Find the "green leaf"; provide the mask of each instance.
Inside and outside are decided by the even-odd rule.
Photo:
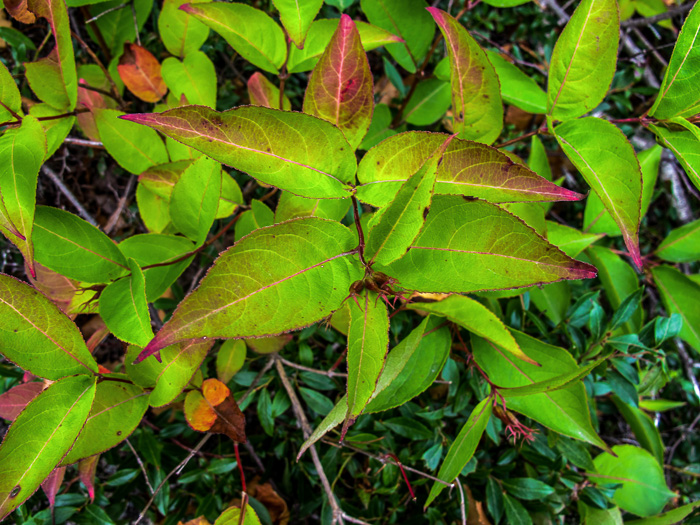
[[[55,304],[44,295],[28,285],[10,276],[0,274],[0,353],[10,361],[37,376],[53,380],[75,374],[90,374],[97,373],[97,364],[86,347],[82,335],[76,326]]]
[[[76,117],[71,116],[54,119],[41,121],[41,125],[46,135],[46,151],[45,160],[54,154],[63,143],[76,121]],[[39,103],[41,104],[34,104],[29,110],[29,114],[38,119],[44,117],[53,117],[58,115],[65,114],[64,110],[55,109],[47,104]]]
[[[377,269],[398,280],[403,289],[436,292],[463,292],[521,287],[566,279],[593,278],[597,274],[593,266],[570,259],[562,252],[545,241],[517,218],[494,205],[479,200],[467,201],[459,197],[442,197],[433,199],[433,204],[422,231],[405,256],[389,265]],[[489,229],[484,229],[485,222],[490,225]],[[463,268],[469,268],[470,272],[464,272]]]
[[[243,521],[241,518],[241,511],[240,507],[231,507],[224,511],[216,520],[214,525],[261,525],[261,522],[251,505],[246,505]]]
[[[374,393],[365,409],[365,413],[372,413],[387,410],[401,405],[409,401],[432,385],[446,362],[451,344],[451,337],[449,331],[442,318],[435,316],[428,316],[411,333],[389,352]]]
[[[270,226],[274,224],[274,212],[262,202],[256,199],[251,199],[251,209],[242,213],[236,224],[235,231],[235,237],[236,241],[256,230],[260,228]],[[335,200],[328,200],[325,202],[338,202]]]
[[[531,501],[536,500],[543,500],[548,496],[555,492],[554,488],[540,480],[532,478],[510,478],[502,480],[502,484],[508,493],[518,499]]]
[[[255,72],[248,80],[247,87],[251,105],[265,106],[274,109],[278,109],[291,110],[291,103],[286,94],[283,97],[283,108],[280,108],[279,94],[279,88],[271,82],[261,72]]]
[[[532,520],[526,509],[524,507],[520,502],[504,493],[503,498],[507,523],[510,525],[532,525]]]
[[[559,37],[553,51],[549,71],[547,97],[547,113],[554,119],[565,121],[577,118],[594,109],[603,99],[607,93],[615,72],[619,39],[619,15],[616,0],[583,0],[578,6],[570,20]]]
[[[270,395],[267,389],[262,389],[257,400],[257,412],[260,423],[264,431],[267,435],[272,437],[274,434],[274,420],[271,413],[271,404]]]
[[[600,280],[603,284],[607,298],[613,310],[617,311],[623,303],[623,301],[639,288],[639,281],[636,273],[630,265],[609,249],[601,246],[590,246],[587,251],[590,261],[598,268]],[[640,308],[635,311],[624,325],[626,333],[637,333],[641,328],[643,320],[643,310]]]
[[[305,0],[300,2],[297,0],[272,0],[274,5],[280,13],[280,19],[289,36],[298,48],[303,48],[306,35],[315,17],[318,13],[323,3],[323,0]]]
[[[401,38],[404,42],[386,45],[386,49],[397,62],[410,73],[416,73],[417,65],[424,58],[432,42],[435,29],[430,16],[426,11],[428,5],[425,0],[361,0],[362,11],[371,23],[394,34]]]
[[[243,367],[247,353],[247,346],[243,340],[225,340],[217,352],[216,363],[217,378],[225,384],[229,382],[232,377]]]
[[[65,378],[51,385],[32,401],[18,416],[8,431],[0,448],[0,520],[4,518],[34,493],[71,447],[87,418],[95,393],[95,377],[79,375]]]
[[[564,349],[549,345],[517,331],[511,331],[523,351],[542,366],[538,367],[522,361],[514,361],[509,359],[502,348],[478,337],[472,336],[474,358],[495,384],[504,387],[520,387],[555,378],[564,374],[579,371],[578,366],[572,356]],[[556,432],[593,444],[607,450],[607,446],[596,433],[592,425],[585,390],[582,383],[577,382],[555,391],[519,397],[508,398],[507,405],[508,409],[518,412],[537,421]]]
[[[522,164],[516,163],[495,148],[483,144],[454,138],[449,144],[438,168],[434,194],[449,194],[476,197],[497,203],[525,201],[541,201],[580,200],[583,195],[561,188],[539,176]],[[361,160],[358,170],[358,179],[361,184],[357,189],[357,198],[376,207],[384,207],[393,199],[408,176],[417,172],[424,163],[449,136],[440,133],[406,132],[391,137],[370,150]]]
[[[106,235],[84,220],[66,211],[45,206],[38,206],[35,213],[34,236],[35,259],[42,265],[70,278],[89,283],[105,283],[124,275],[128,270],[127,261],[115,244]]]
[[[319,414],[324,416],[330,413],[334,407],[333,403],[329,398],[317,391],[309,388],[300,387],[299,392],[305,403],[310,408]]]
[[[301,217],[317,217],[324,218],[336,221],[340,221],[347,213],[350,207],[351,203],[350,199],[311,199],[300,197],[286,191],[281,193],[277,206],[275,210],[274,222],[278,223]]]
[[[472,411],[468,419],[451,445],[438,473],[438,478],[448,483],[452,483],[473,456],[477,446],[485,429],[492,412],[493,402],[492,398],[485,398]],[[442,483],[435,482],[424,506],[427,507],[440,493],[445,487]]]
[[[553,221],[547,221],[546,224],[547,237],[548,241],[559,248],[570,257],[576,257],[585,249],[603,237],[603,234],[584,233],[577,229],[569,227]]]
[[[394,433],[402,437],[412,440],[425,440],[433,438],[433,431],[415,419],[404,417],[397,417],[383,421],[382,424],[389,428]]]
[[[661,436],[652,419],[640,409],[623,402],[618,396],[612,396],[612,400],[619,411],[630,426],[640,446],[650,452],[662,467],[664,463],[664,456],[665,448]]]
[[[373,147],[385,139],[397,133],[396,131],[390,128],[392,117],[391,111],[387,105],[379,103],[375,105],[372,122],[363,141],[358,149],[367,150]]]
[[[325,317],[340,307],[352,282],[361,278],[363,272],[350,257],[355,254],[355,241],[350,230],[338,223],[317,218],[304,218],[258,230],[249,235],[221,254],[197,289],[181,303],[176,313],[145,349],[140,360],[168,345],[188,339],[207,337],[220,338],[258,337],[276,334],[305,327]],[[236,275],[236,281],[231,281],[231,275]],[[296,305],[293,309],[286,308],[290,304]]]
[[[693,262],[700,259],[700,220],[695,220],[671,231],[657,249],[655,253],[657,256],[666,261],[683,263]]]
[[[632,146],[621,131],[614,125],[604,120],[593,117],[587,117],[562,124],[555,129],[556,138],[567,156],[601,200],[621,230],[628,250],[637,268],[641,270],[642,264],[639,248],[638,233],[641,214],[642,174]]]
[[[327,47],[340,21],[339,19],[321,19],[313,22],[306,38],[303,49],[290,48],[287,66],[289,73],[298,73],[312,70]],[[359,33],[365,52],[393,42],[402,42],[401,38],[385,30],[362,21],[354,21]]]
[[[94,113],[95,122],[102,142],[108,152],[121,167],[130,172],[137,175],[155,165],[167,163],[169,159],[164,143],[154,131],[118,118],[124,113],[111,109],[96,109]]]
[[[285,112],[262,107],[244,106],[220,113],[201,106],[186,106],[160,113],[127,115],[125,119],[147,125],[225,164],[245,172],[266,184],[273,185],[299,195],[312,198],[341,198],[349,196],[349,183],[353,181],[356,169],[355,155],[341,131],[328,122],[301,113]],[[265,135],[260,134],[261,129],[265,129]]]
[[[154,2],[153,0],[133,0],[134,12],[129,5],[124,6],[121,0],[102,1],[90,7],[90,14],[94,17],[102,15],[94,22],[99,29],[103,40],[113,56],[117,57],[121,55],[124,43],[136,41],[136,29],[140,31],[143,27],[151,12]],[[99,43],[99,39],[88,25],[88,31],[94,42]],[[70,4],[76,0],[68,0]]]
[[[357,303],[351,300],[350,307],[350,319],[348,339],[347,366],[348,370],[347,389],[348,409],[345,429],[350,424],[361,414],[369,401],[376,388],[379,376],[384,366],[389,340],[389,323],[387,307],[383,300],[374,292],[367,290],[356,297]]]
[[[683,317],[683,327],[678,335],[700,353],[700,304],[697,299],[700,295],[700,285],[672,267],[663,265],[652,269],[652,275],[660,293],[665,309],[669,315],[676,313]]]
[[[552,179],[551,166],[550,168],[547,152],[540,138],[535,134],[531,139],[531,143],[530,152],[527,164],[534,172],[549,181],[553,180]]]
[[[120,243],[119,248],[125,257],[134,259],[142,267],[155,264],[168,263],[179,259],[184,255],[194,250],[195,246],[192,242],[180,236],[151,233],[133,235]],[[145,289],[147,302],[152,302],[160,297],[189,265],[192,260],[191,256],[181,262],[143,270],[146,285]]]
[[[205,241],[208,233],[215,219],[221,193],[222,177],[221,164],[211,159],[203,156],[196,160],[187,168],[183,171],[172,191],[170,202],[170,215],[175,228],[193,241],[199,246]]]
[[[32,236],[35,208],[38,173],[46,154],[46,137],[40,124],[34,117],[28,116],[23,118],[21,126],[16,129],[9,129],[0,138],[0,219],[0,231],[20,250],[31,273],[34,274],[34,247],[32,241]]]
[[[302,445],[297,456],[297,462],[308,448],[309,448],[331,430],[340,424],[346,419],[348,408],[346,395],[344,395],[336,404],[305,442]]]
[[[666,119],[677,116],[692,116],[700,111],[700,97],[697,92],[697,85],[700,80],[697,64],[700,60],[700,8],[696,4],[688,15],[679,34],[657,98],[648,115],[661,119]]]
[[[673,525],[677,523],[681,523],[685,517],[689,515],[700,505],[700,501],[696,501],[654,517],[651,517],[638,520],[627,521],[626,525]]]
[[[499,54],[490,50],[486,50],[486,54],[489,61],[493,66],[499,80],[500,88],[502,97],[505,102],[515,106],[529,113],[538,114],[544,114],[547,110],[547,96],[537,83],[537,82]]]
[[[144,275],[137,263],[133,259],[129,259],[128,264],[131,274],[108,285],[101,293],[99,299],[100,315],[111,332],[119,339],[135,345],[144,346],[153,338],[153,334],[145,290],[145,280]]]
[[[556,444],[558,450],[563,453],[570,462],[576,466],[582,469],[591,471],[595,471],[595,466],[586,445],[578,441],[567,438],[563,436],[558,436]]]
[[[179,101],[184,94],[188,104],[201,105],[216,108],[217,80],[214,66],[210,59],[203,53],[199,51],[194,51],[187,54],[182,61],[172,57],[166,58],[163,62],[161,68],[162,76],[173,96]],[[196,19],[190,21],[196,24]]]
[[[450,106],[451,102],[451,87],[449,83],[438,79],[428,79],[418,83],[416,88],[405,108],[403,115],[405,121],[410,124],[418,126],[428,126],[433,124],[443,117]]]
[[[530,297],[540,311],[546,315],[555,325],[559,324],[565,319],[565,315],[571,301],[571,290],[568,282],[562,281],[538,287],[534,287],[529,290]]]
[[[109,376],[97,385],[95,396],[90,412],[84,426],[70,451],[62,461],[60,465],[69,465],[87,457],[107,451],[129,437],[141,420],[148,406],[149,393],[145,391],[140,387],[132,384],[110,380]]]
[[[453,129],[462,138],[490,144],[499,136],[503,126],[503,109],[498,76],[483,50],[460,23],[443,10],[432,7],[427,9],[435,20],[444,37],[450,62],[452,95]]]
[[[182,5],[180,9],[193,16],[223,37],[236,52],[243,58],[254,65],[270,73],[277,74],[284,63],[287,55],[284,33],[277,23],[266,13],[248,5],[236,3],[207,2],[209,3],[190,3]]]
[[[665,147],[671,150],[676,158],[682,166],[693,184],[700,189],[700,155],[699,151],[700,135],[700,129],[682,118],[677,117],[666,127],[659,125],[650,124],[649,127],[656,135],[659,142]]]
[[[303,108],[304,113],[326,120],[340,129],[353,149],[357,149],[370,125],[374,102],[372,76],[367,58],[361,44],[359,33],[352,19],[346,15],[342,15],[338,27],[310,77],[305,94]]]
[[[383,265],[387,265],[401,257],[405,254],[419,233],[428,214],[433,195],[438,167],[443,158],[443,154],[453,137],[448,137],[425,161],[421,167],[402,185],[394,198],[382,211],[381,215],[373,225],[368,234],[365,250],[365,257],[369,259],[371,264],[376,262]]]
[[[421,303],[409,304],[406,308],[427,312],[445,317],[450,321],[463,327],[469,331],[500,345],[513,356],[533,364],[538,364],[525,354],[500,319],[486,307],[477,301],[461,295],[454,295],[440,301],[432,303]]]
[[[640,287],[628,295],[622,302],[619,308],[615,312],[610,323],[610,330],[615,330],[623,323],[627,322],[635,313],[643,313],[641,306],[642,297],[644,292],[644,287]],[[641,322],[639,324],[641,328]]]
[[[188,0],[164,0],[162,6],[158,20],[158,27],[162,42],[168,51],[177,57],[185,57],[198,51],[209,35],[209,29],[201,22],[179,9],[181,5],[186,4]],[[193,0],[192,4],[198,0]]]
[[[4,122],[15,119],[12,114],[6,107],[17,114],[22,114],[20,92],[11,74],[8,70],[4,63],[0,63],[0,100],[5,105],[0,107],[0,121]]]
[[[659,513],[665,506],[668,501],[676,495],[667,488],[662,468],[653,456],[645,450],[631,445],[617,445],[612,450],[615,456],[608,453],[602,453],[594,459],[597,474],[589,473],[589,479],[595,483],[604,484],[621,483],[622,487],[616,490],[613,499],[614,503],[622,509],[642,517],[646,517]]]

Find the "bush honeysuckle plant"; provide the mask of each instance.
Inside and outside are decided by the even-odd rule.
[[[26,271],[0,275],[0,352],[4,358],[0,416],[12,421],[0,448],[0,517],[41,524],[22,505],[41,485],[53,511],[88,524],[205,517],[218,523],[273,523],[269,504],[244,478],[265,436],[280,438],[274,453],[285,460],[285,484],[293,472],[318,486],[315,504],[287,495],[293,511],[274,523],[305,523],[310,515],[327,524],[378,518],[382,522],[543,523],[552,518],[589,523],[675,523],[694,513],[697,493],[666,478],[660,412],[679,407],[660,393],[672,376],[666,358],[700,350],[699,220],[656,235],[639,234],[654,199],[662,153],[683,168],[674,177],[699,190],[700,6],[689,7],[660,84],[615,119],[619,92],[642,76],[617,58],[623,20],[637,8],[672,27],[672,12],[615,0],[582,0],[533,66],[518,46],[500,46],[471,27],[497,8],[517,8],[521,0],[448,1],[402,0],[277,0],[250,3],[165,1],[4,0],[13,28],[0,34],[10,44],[0,68],[0,229]],[[160,464],[162,443],[143,444],[166,409],[206,436],[179,465],[178,475],[214,432],[229,437],[236,455],[207,476],[238,470],[240,485],[193,507],[173,497]],[[54,172],[57,158],[70,163],[66,148],[81,148],[87,168],[128,182],[110,219],[97,222]],[[128,443],[139,463],[123,481],[95,482],[100,461]],[[152,497],[136,515],[110,493],[143,473]],[[335,497],[338,479],[381,468],[383,473],[355,491],[363,506]],[[91,498],[57,505],[65,473],[80,480]],[[629,425],[633,440],[609,440],[600,430],[608,414]],[[41,172],[72,200],[64,211],[44,196]],[[304,444],[290,446],[279,433],[279,422],[290,418],[301,426]],[[401,491],[416,498],[426,514],[397,519]],[[325,448],[368,455],[364,466],[323,453]],[[568,161],[567,178],[554,178],[549,158]],[[415,458],[400,440],[429,440]],[[511,111],[530,116],[518,133]],[[224,437],[214,457],[231,457]],[[110,515],[103,508],[110,499],[123,510]],[[333,400],[318,391],[335,391],[340,377],[344,384]],[[134,432],[146,467],[128,439]],[[325,371],[308,366],[328,359]],[[686,402],[698,407],[690,386]],[[397,467],[409,486],[400,489]],[[289,369],[307,379],[290,381]],[[312,428],[306,409],[319,416]],[[225,56],[218,71],[211,58]]]

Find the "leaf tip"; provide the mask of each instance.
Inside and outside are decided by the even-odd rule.
[[[119,119],[125,120],[139,124],[143,124],[147,125],[148,122],[153,120],[150,113],[138,113],[134,114],[130,114],[122,115],[118,116]]]
[[[439,25],[443,25],[445,21],[445,12],[435,7],[427,7],[426,9],[431,15],[434,19]]]
[[[132,364],[137,364],[154,354],[158,362],[162,362],[161,360],[160,351],[163,347],[168,345],[163,345],[156,335],[141,352],[133,362]]]
[[[186,4],[182,4],[178,9],[188,13],[193,14],[195,11],[191,4],[189,3],[184,3]]]

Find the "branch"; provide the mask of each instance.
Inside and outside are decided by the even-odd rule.
[[[688,2],[679,6],[674,7],[665,12],[649,17],[638,19],[629,19],[621,22],[620,27],[642,27],[650,25],[663,20],[669,19],[677,15],[684,14],[691,10],[694,6],[696,2]]]
[[[105,149],[102,143],[100,142],[88,140],[72,137],[67,137],[64,139],[64,143],[68,144],[95,148],[100,149]]]
[[[43,165],[41,169],[43,173],[47,175],[77,210],[80,215],[88,222],[95,227],[99,228],[98,224],[95,220],[87,211],[69,189],[65,185],[57,174],[50,168],[46,165]]]
[[[279,360],[283,362],[283,364],[292,368],[330,377],[347,377],[346,373],[333,372],[332,370],[327,371],[315,369],[294,363],[283,358],[279,356]]]

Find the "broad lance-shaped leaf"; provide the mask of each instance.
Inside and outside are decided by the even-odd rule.
[[[316,198],[342,198],[350,195],[350,185],[356,172],[356,159],[353,151],[340,130],[328,122],[302,113],[286,112],[261,107],[245,106],[220,113],[204,106],[185,106],[161,113],[127,115],[122,118],[148,126],[225,164],[245,172],[263,182],[305,197]]]
[[[327,120],[339,128],[344,134],[353,149],[357,148],[362,141],[370,125],[374,103],[372,74],[355,24],[349,16],[342,14],[340,22],[329,44],[312,73],[305,94],[303,109],[305,113]]]
[[[415,310],[424,311],[437,315],[442,316],[474,333],[501,345],[505,349],[514,356],[537,366],[537,363],[525,354],[500,319],[487,308],[477,301],[465,296],[454,295],[438,302],[409,304],[408,308]]]
[[[671,266],[661,265],[652,269],[652,275],[659,291],[668,315],[675,313],[679,314],[683,319],[683,324],[679,336],[700,353],[700,303],[698,299],[700,295],[700,284],[692,280]]]
[[[21,103],[21,96],[17,85],[12,75],[4,64],[0,62],[0,99],[3,105],[0,105],[0,118],[2,122],[14,119],[12,112],[18,114],[22,114]]]
[[[100,294],[99,301],[100,315],[111,332],[119,339],[136,345],[145,346],[154,336],[152,329],[145,289],[145,281],[144,274],[134,259],[129,259],[128,264],[130,271],[130,275],[109,284]]]
[[[97,365],[87,348],[80,332],[74,323],[52,302],[43,294],[26,284],[10,276],[0,274],[0,353],[19,366],[37,376],[53,380],[76,374],[95,374],[98,370]]]
[[[31,273],[34,277],[34,246],[32,240],[38,174],[46,154],[46,137],[41,125],[34,117],[25,116],[19,128],[7,130],[0,138],[0,203],[4,203],[2,211],[3,220],[0,224],[0,231],[20,250]]]
[[[339,223],[317,218],[303,218],[255,231],[221,254],[197,289],[181,302],[172,317],[139,356],[138,361],[173,343],[187,339],[261,337],[303,328],[325,317],[340,307],[348,292],[350,284],[362,277],[363,271],[353,259],[356,241],[349,229]]]
[[[446,149],[454,135],[443,142],[424,163],[419,170],[403,184],[390,204],[382,210],[381,216],[369,232],[365,249],[365,257],[371,261],[386,265],[403,256],[420,231],[427,216],[432,200],[437,171]]]
[[[666,119],[677,116],[685,117],[694,115],[700,111],[700,96],[697,87],[700,82],[700,7],[696,4],[688,15],[676,42],[671,59],[669,63],[657,98],[648,114],[658,119]]]
[[[666,261],[677,262],[693,262],[700,259],[700,220],[695,220],[671,231],[659,246],[655,252],[657,256]]]
[[[161,65],[152,53],[145,48],[128,42],[124,47],[124,52],[120,58],[117,68],[122,81],[129,91],[144,102],[157,102],[167,93],[167,88],[161,73]]]
[[[79,375],[61,379],[37,396],[17,418],[8,431],[0,448],[0,521],[4,518],[34,493],[71,447],[87,418],[95,393],[95,377]]]
[[[638,269],[643,268],[639,247],[638,234],[641,212],[642,178],[641,170],[632,146],[621,131],[613,123],[593,117],[589,117],[567,122],[555,128],[554,134],[565,153],[597,195],[620,228],[627,247],[634,262]]]
[[[291,39],[299,49],[303,48],[306,35],[314,19],[318,13],[323,3],[323,0],[272,0],[274,5],[280,13],[280,19]]]
[[[454,131],[459,133],[460,138],[476,140],[490,145],[499,136],[503,126],[503,108],[498,77],[485,53],[474,39],[460,23],[447,13],[431,6],[428,10],[435,20],[444,37],[450,63],[453,107]]]
[[[16,418],[32,399],[33,399],[47,386],[42,382],[33,381],[28,383],[22,383],[13,387],[0,395],[0,418],[12,421]]]
[[[287,54],[284,33],[277,23],[266,13],[251,6],[239,3],[233,3],[212,2],[210,3],[190,3],[181,5],[180,9],[192,15],[218,33],[228,42],[230,46],[246,60],[270,73],[277,74],[280,67],[284,64]]]
[[[375,390],[379,376],[384,366],[389,340],[389,323],[387,307],[384,301],[374,292],[367,290],[355,297],[357,303],[351,299],[350,308],[350,322],[348,334],[348,342],[347,363],[348,369],[347,390],[348,408],[342,435],[344,436],[347,429],[363,411]]]
[[[158,27],[161,39],[167,50],[174,55],[180,57],[185,57],[193,53],[197,53],[199,49],[206,40],[209,34],[209,28],[199,21],[179,9],[181,5],[188,2],[181,0],[163,0],[158,21]]]
[[[548,76],[547,107],[548,114],[555,120],[569,120],[577,118],[596,107],[604,98],[612,81],[616,66],[619,37],[619,14],[616,0],[583,0],[576,9],[571,19],[560,35],[553,52]]]
[[[491,381],[500,386],[509,387],[523,387],[549,380],[580,369],[573,358],[565,349],[549,345],[515,330],[511,330],[522,351],[542,365],[537,367],[521,360],[516,361],[510,358],[503,348],[479,337],[472,336],[472,349],[474,357]],[[596,433],[592,425],[585,388],[581,382],[576,382],[561,389],[518,397],[510,397],[507,401],[507,408],[520,413],[537,421],[556,432],[587,442],[608,450],[607,446]]]
[[[700,128],[684,119],[680,117],[676,117],[666,122],[665,126],[650,124],[649,127],[655,134],[659,143],[671,150],[676,158],[682,166],[693,184],[700,189]]]
[[[105,283],[124,275],[129,271],[126,259],[111,239],[86,221],[66,211],[46,206],[38,206],[36,212],[34,237],[35,257],[40,264],[67,277],[89,283]]]
[[[583,199],[583,195],[560,187],[540,176],[523,164],[515,163],[507,156],[496,149],[480,143],[455,138],[448,145],[437,171],[434,193],[471,196],[498,203],[529,201],[567,201]],[[448,137],[444,134],[412,131],[392,136],[368,151],[359,164],[357,196],[362,201],[377,207],[386,206],[396,195],[401,186]]]
[[[163,61],[161,70],[163,78],[174,97],[180,101],[184,95],[189,104],[208,106],[214,108],[216,104],[217,92],[217,83],[215,67],[207,55],[200,51],[195,51],[187,54],[182,61],[172,57],[168,57]]]
[[[70,465],[80,460],[108,450],[128,438],[140,422],[148,406],[149,392],[136,385],[125,382],[126,376],[119,374],[105,376],[105,380],[97,384],[94,400],[85,424],[70,451],[61,461],[61,465]],[[111,381],[112,376],[116,381]]]
[[[493,408],[493,399],[487,397],[476,406],[449,449],[446,457],[438,473],[438,478],[448,483],[452,483],[471,459],[486,428]],[[425,504],[425,508],[436,498],[445,487],[442,483],[435,482]]]
[[[291,103],[289,99],[285,94],[283,97],[283,108],[279,108],[279,88],[273,84],[260,72],[256,72],[248,79],[247,88],[251,105],[263,106],[275,109],[291,110]]]
[[[404,289],[430,292],[468,292],[515,288],[568,279],[583,279],[596,277],[596,269],[591,265],[574,260],[546,241],[519,219],[495,205],[476,200],[466,200],[460,197],[435,197],[423,229],[405,256],[385,267],[378,265],[377,270],[397,279]]]

